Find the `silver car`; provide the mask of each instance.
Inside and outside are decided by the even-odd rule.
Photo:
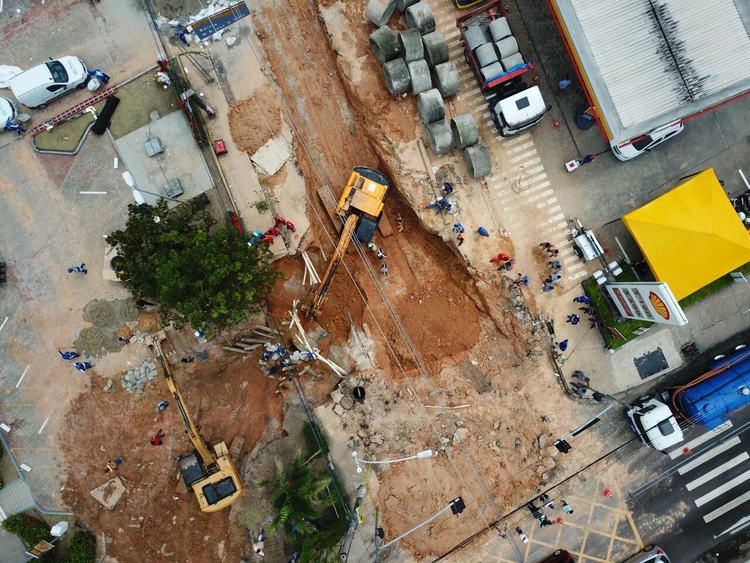
[[[671,563],[665,552],[659,547],[655,545],[646,545],[642,551],[621,563]]]

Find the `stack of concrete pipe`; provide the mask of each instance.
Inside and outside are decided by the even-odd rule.
[[[455,64],[449,60],[448,47],[444,37],[436,28],[434,16],[427,2],[423,0],[370,0],[364,16],[380,28],[370,35],[369,40],[372,50],[382,64],[387,89],[394,95],[410,93],[416,96],[419,114],[425,126],[429,146],[437,157],[457,148],[464,149],[467,168],[475,179],[491,173],[492,165],[487,147],[479,142],[478,128],[474,119],[470,114],[460,115],[448,121],[446,117],[444,99],[460,92],[460,78]],[[472,49],[487,44],[482,55],[488,64],[499,63],[494,44],[488,44],[484,35],[472,38],[467,36],[467,42],[476,41]],[[386,25],[395,9],[404,13],[408,29],[397,34]],[[503,44],[504,49],[511,51],[511,45]],[[502,35],[502,28],[497,31]]]

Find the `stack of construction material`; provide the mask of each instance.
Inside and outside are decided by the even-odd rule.
[[[151,362],[145,362],[140,366],[133,370],[129,370],[121,382],[123,388],[127,390],[131,394],[135,393],[142,394],[145,386],[147,382],[155,379],[157,374],[156,365]]]

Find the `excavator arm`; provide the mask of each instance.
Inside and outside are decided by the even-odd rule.
[[[355,213],[348,216],[344,226],[338,244],[330,261],[321,283],[312,300],[308,313],[308,318],[315,318],[321,313],[326,300],[329,287],[334,277],[338,267],[354,235],[354,231],[359,217]]]
[[[188,412],[183,398],[173,378],[161,346],[161,341],[166,338],[163,330],[152,339],[170,391],[182,417],[194,450],[177,458],[181,473],[187,487],[194,492],[202,512],[216,512],[232,504],[242,495],[243,485],[225,443],[221,442],[215,445],[212,451],[200,435]]]

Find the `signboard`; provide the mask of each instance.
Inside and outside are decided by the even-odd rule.
[[[681,326],[687,324],[688,320],[676,299],[665,282],[608,282],[603,286],[612,299],[623,317],[651,322],[668,324]]]
[[[226,9],[216,12],[212,15],[204,19],[195,22],[189,25],[195,33],[199,40],[204,41],[218,31],[227,27],[233,23],[249,15],[250,12],[244,1],[233,5]]]

